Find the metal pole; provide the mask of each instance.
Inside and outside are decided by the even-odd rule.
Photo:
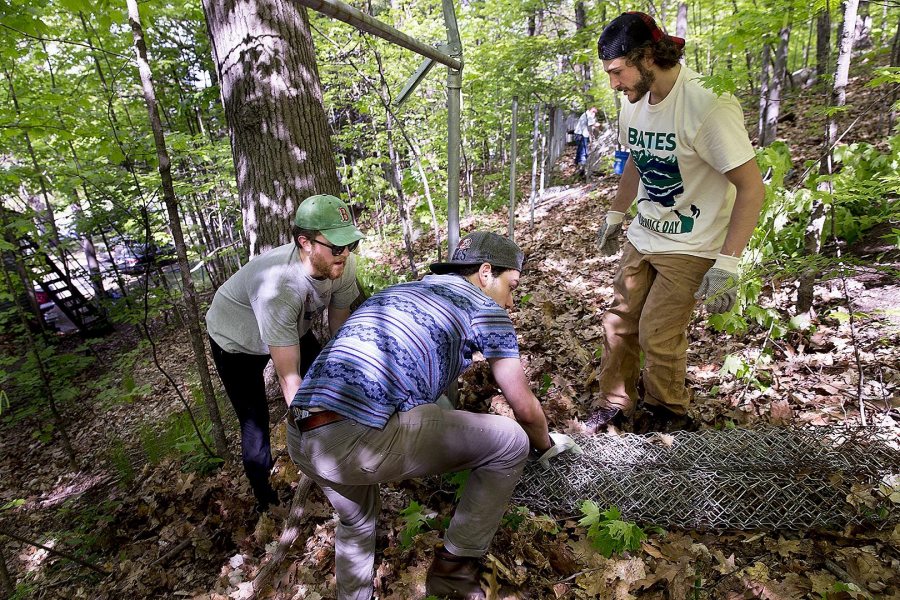
[[[448,69],[448,197],[448,256],[452,256],[460,238],[459,213],[459,178],[460,156],[460,123],[462,74],[459,70]]]
[[[514,241],[516,197],[516,173],[517,151],[517,122],[518,100],[518,96],[513,96],[512,101],[512,121],[510,137],[510,172],[509,195],[509,214],[508,237]]]
[[[459,224],[459,186],[461,107],[462,61],[458,67],[448,67],[448,204],[448,256],[452,257],[453,252],[458,244],[460,231]],[[442,7],[446,32],[448,39],[448,48],[451,55],[461,57],[462,53],[462,47],[457,24],[453,0],[442,0]]]
[[[372,34],[434,60],[451,68],[458,70],[462,68],[461,61],[445,54],[430,46],[410,37],[388,25],[338,0],[295,0],[300,4],[314,10],[351,25],[362,31]]]

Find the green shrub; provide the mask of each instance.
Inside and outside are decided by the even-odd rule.
[[[613,506],[606,511],[601,513],[599,507],[595,502],[588,500],[582,503],[581,510],[585,516],[579,520],[579,525],[588,527],[587,536],[593,547],[606,558],[624,551],[635,551],[641,548],[641,543],[646,537],[645,532],[635,524],[621,520],[621,514],[617,507]]]

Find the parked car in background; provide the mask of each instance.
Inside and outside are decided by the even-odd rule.
[[[25,316],[32,331],[38,332],[40,327],[32,308],[32,304],[29,299],[30,292],[20,291],[14,299],[7,292],[0,294],[0,323],[17,323],[19,318],[15,311],[18,303]],[[58,330],[57,322],[59,317],[59,313],[53,300],[38,284],[34,284],[34,300],[47,327],[51,330]]]
[[[113,251],[113,261],[122,272],[128,274],[139,274],[144,272],[152,266],[162,266],[174,263],[176,259],[175,247],[171,244],[159,246],[152,242],[148,244],[135,240],[125,239],[115,244]]]

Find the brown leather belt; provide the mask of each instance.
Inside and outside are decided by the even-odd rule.
[[[343,420],[345,417],[335,412],[328,410],[321,411],[312,413],[303,419],[295,420],[295,423],[300,432],[306,432],[328,424]]]

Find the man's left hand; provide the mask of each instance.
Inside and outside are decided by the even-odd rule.
[[[544,452],[538,460],[539,464],[545,468],[549,468],[550,459],[562,453],[567,451],[577,455],[583,454],[582,448],[568,435],[559,433],[549,433],[550,437],[554,445]]]
[[[710,313],[717,314],[730,311],[735,304],[737,293],[738,269],[739,257],[729,256],[720,254],[714,264],[704,276],[698,290],[693,297],[698,300],[704,300],[704,305]]]

